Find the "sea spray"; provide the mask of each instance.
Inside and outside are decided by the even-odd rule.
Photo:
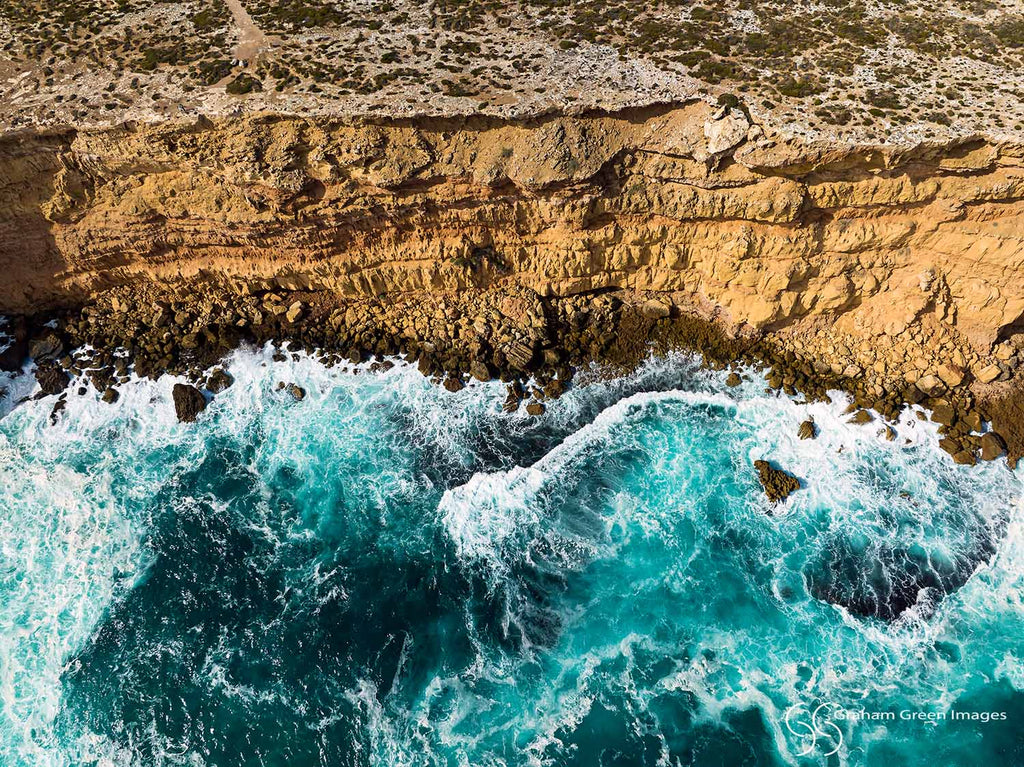
[[[806,404],[766,391],[757,376],[735,389],[685,355],[653,360],[632,375],[573,389],[539,418],[501,412],[502,385],[475,383],[452,395],[401,363],[385,373],[325,368],[305,355],[274,362],[270,350],[248,350],[227,360],[234,382],[192,426],[176,423],[170,402],[171,378],[127,383],[116,406],[72,393],[65,412],[50,424],[51,397],[19,404],[26,376],[13,380],[0,430],[3,578],[0,761],[9,765],[61,764],[826,764],[1010,764],[1020,754],[1023,512],[1020,481],[1001,464],[959,467],[935,447],[934,427],[906,412],[893,442],[877,427],[846,424],[843,402]],[[1009,720],[922,725],[919,721],[840,717],[837,711],[947,711],[1004,710]],[[767,503],[751,465],[765,457],[799,476],[803,487],[778,507]],[[800,724],[823,702],[832,714],[812,743]],[[811,414],[819,428],[817,440],[798,440],[796,426]],[[277,389],[278,381],[297,382],[309,393],[301,403]]]

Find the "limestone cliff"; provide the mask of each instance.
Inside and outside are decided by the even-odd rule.
[[[718,316],[727,325],[773,332],[795,349],[855,376],[864,371],[914,381],[930,375],[955,386],[972,372],[982,382],[1009,378],[1021,354],[1011,339],[1024,325],[1024,146],[974,141],[911,148],[811,146],[766,133],[741,112],[697,102],[614,113],[545,117],[516,123],[480,118],[373,121],[254,116],[171,124],[127,124],[116,129],[10,134],[0,142],[0,311],[21,313],[82,304],[107,287],[146,284],[186,285],[213,275],[235,281],[361,295],[520,284],[545,295],[564,295],[617,287],[662,293],[678,305]]]

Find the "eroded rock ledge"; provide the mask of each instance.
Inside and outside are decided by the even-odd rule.
[[[102,297],[156,287],[165,301],[193,294],[197,285],[216,282],[229,296],[298,290],[349,299],[459,294],[468,290],[529,291],[550,300],[616,289],[658,298],[673,312],[700,314],[736,335],[761,335],[818,373],[858,381],[868,399],[915,386],[932,398],[967,389],[983,399],[998,399],[1014,388],[1024,327],[1024,146],[975,141],[911,148],[808,146],[767,134],[740,110],[695,102],[606,114],[545,117],[519,123],[477,118],[374,122],[251,116],[184,124],[126,125],[117,129],[8,135],[0,143],[0,311],[21,314],[85,306]]]

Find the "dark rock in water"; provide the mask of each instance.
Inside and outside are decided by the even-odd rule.
[[[530,402],[526,407],[526,412],[530,415],[535,416],[539,416],[544,414],[546,410],[546,406],[540,402]]]
[[[42,393],[46,395],[58,394],[65,390],[70,383],[70,379],[67,373],[54,364],[45,364],[37,367],[35,371],[35,377],[40,386]]]
[[[211,372],[206,381],[205,388],[215,394],[219,393],[227,389],[233,384],[234,380],[223,368],[217,368]]]
[[[1006,450],[1006,446],[1005,442],[999,434],[995,432],[989,432],[984,434],[980,437],[981,459],[988,461],[993,460],[1004,454]]]
[[[101,399],[104,403],[112,404],[118,401],[119,397],[119,391],[113,387],[109,387],[104,392]]]
[[[446,390],[453,393],[457,392],[463,389],[464,385],[461,379],[455,376],[449,376],[444,379],[443,385]]]
[[[64,347],[59,335],[55,331],[50,331],[32,341],[29,346],[29,354],[37,363],[42,362],[54,362],[62,356]]]
[[[817,431],[813,419],[808,419],[801,423],[798,432],[798,436],[801,440],[808,439],[812,439],[816,438]]]
[[[874,419],[871,413],[863,409],[859,409],[854,413],[853,417],[848,420],[849,423],[854,424],[861,425],[869,423]]]
[[[290,383],[285,387],[287,392],[297,401],[302,401],[306,396],[306,390],[294,383]]]
[[[731,372],[728,376],[725,381],[726,385],[732,387],[739,386],[742,382],[741,377],[735,372]]]
[[[59,419],[59,414],[65,410],[67,402],[67,396],[64,392],[58,399],[51,410],[50,419],[51,425],[55,425]]]
[[[503,407],[504,412],[511,413],[517,411],[520,405],[521,400],[518,392],[514,386],[510,385],[507,388],[507,395]]]
[[[768,498],[773,502],[783,501],[800,487],[800,482],[795,476],[783,470],[772,467],[768,461],[759,460],[754,463],[760,481]]]
[[[554,379],[547,383],[543,388],[543,393],[546,398],[551,399],[556,399],[566,392],[566,384],[564,380],[560,379]]]
[[[418,364],[418,369],[421,374],[428,377],[435,374],[440,369],[434,358],[428,353],[424,353],[419,357]]]
[[[804,572],[811,596],[843,607],[857,617],[894,621],[910,608],[920,603],[931,609],[945,596],[954,592],[967,582],[979,564],[994,555],[994,547],[989,539],[978,540],[976,550],[962,560],[954,562],[941,557],[929,557],[926,551],[903,548],[886,544],[864,551],[846,539],[838,539],[822,549],[821,558],[806,565]]]
[[[186,384],[176,383],[173,388],[172,394],[178,419],[182,422],[194,422],[200,412],[204,410],[207,404],[204,396],[200,390],[194,386]]]

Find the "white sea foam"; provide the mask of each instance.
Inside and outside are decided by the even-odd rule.
[[[642,712],[658,694],[687,691],[699,702],[699,715],[713,722],[735,709],[761,708],[784,759],[796,763],[778,718],[788,705],[823,695],[847,696],[858,687],[925,696],[904,677],[940,638],[964,644],[991,641],[997,675],[1022,688],[1021,660],[998,632],[1023,615],[1024,529],[1020,480],[998,464],[959,468],[936,447],[935,426],[905,411],[894,442],[886,442],[879,425],[853,426],[842,412],[846,402],[800,404],[791,398],[765,394],[759,378],[729,390],[721,373],[693,371],[692,360],[656,360],[630,378],[574,390],[549,406],[545,423],[569,433],[533,465],[475,474],[443,494],[435,516],[463,564],[485,565],[494,583],[522,578],[520,565],[539,552],[587,585],[567,597],[549,595],[561,623],[560,634],[524,657],[546,669],[535,689],[516,684],[522,658],[497,656],[475,632],[476,660],[471,669],[435,679],[411,712],[396,712],[378,700],[376,686],[365,680],[349,697],[363,711],[373,754],[390,756],[393,764],[415,764],[456,753],[463,764],[479,764],[489,738],[516,731],[529,759],[538,765],[589,713],[606,683]],[[169,396],[173,379],[127,383],[116,407],[71,394],[65,415],[48,425],[52,397],[21,406],[0,423],[0,471],[6,507],[0,521],[3,599],[0,605],[0,755],[5,764],[68,765],[68,745],[56,743],[52,725],[60,704],[60,674],[114,599],[141,576],[146,558],[140,543],[151,520],[133,518],[128,508],[205,455],[203,435],[234,436],[255,445],[252,471],[260,477],[291,468],[314,496],[326,486],[311,455],[375,461],[376,474],[362,488],[351,530],[395,528],[404,545],[429,551],[429,537],[398,525],[403,500],[429,487],[409,454],[426,445],[471,464],[470,450],[483,424],[520,436],[537,423],[526,415],[501,413],[502,385],[474,383],[454,396],[426,384],[413,367],[401,364],[384,374],[331,371],[303,354],[278,363],[263,349],[237,352],[226,363],[236,382],[191,426],[177,424]],[[953,560],[969,542],[966,531],[943,528],[955,514],[984,518],[998,536],[997,555],[929,614],[913,611],[894,625],[865,620],[803,594],[800,569],[834,536],[857,531],[871,543],[923,540],[934,556]],[[616,450],[640,455],[631,483],[569,515],[545,498],[586,481],[596,459]],[[805,487],[773,510],[757,489],[750,464],[763,457],[799,475]],[[130,765],[134,756],[105,737],[85,730],[70,753],[108,765]],[[269,503],[250,523],[265,536],[317,537],[307,521],[277,520]],[[412,444],[387,442],[387,436],[360,428],[384,409],[403,411]],[[676,633],[655,639],[628,625],[648,605],[665,605]],[[254,701],[259,694],[230,680],[215,652],[209,656],[208,676],[230,697]],[[629,394],[631,386],[660,381],[674,366],[688,365],[687,389]],[[721,414],[710,452],[689,429],[711,410]],[[169,762],[203,763],[182,744],[162,743],[153,732],[153,742]],[[134,459],[161,446],[175,448],[176,465],[151,466]],[[645,680],[639,652],[674,659],[659,676]],[[0,411],[34,390],[29,375],[10,384]],[[816,440],[798,440],[795,428],[810,414],[821,432]],[[309,392],[302,403],[276,388],[278,381],[295,381]],[[636,564],[637,550],[660,558],[662,569],[645,571]],[[724,452],[731,462],[726,483],[713,459]],[[316,562],[305,576],[312,586],[327,580]],[[946,490],[957,493],[965,508],[944,508]],[[910,499],[892,497],[891,483],[897,475]],[[733,616],[745,609],[755,618],[746,629]],[[589,417],[601,391],[611,404]],[[803,653],[791,643],[794,630],[808,645]],[[475,689],[480,679],[490,684],[488,696]],[[886,528],[893,510],[901,528]]]

